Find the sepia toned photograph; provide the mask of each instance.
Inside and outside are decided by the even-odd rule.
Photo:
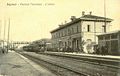
[[[0,76],[120,76],[120,0],[0,0]]]

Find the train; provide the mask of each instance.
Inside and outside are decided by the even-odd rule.
[[[50,45],[46,44],[44,45],[31,45],[23,46],[23,50],[25,51],[32,52],[39,52],[52,51],[52,47],[51,49]]]

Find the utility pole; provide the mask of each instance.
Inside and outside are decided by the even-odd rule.
[[[0,19],[0,41],[1,39],[1,35],[2,29],[1,31],[2,27],[2,21]]]
[[[10,17],[9,19],[8,29],[8,33],[7,42],[7,53],[9,49],[9,40],[10,28]]]
[[[97,17],[94,22],[94,36],[95,44],[97,44],[96,41],[96,27]]]
[[[3,49],[6,49],[4,48],[5,46],[5,40],[6,28],[6,20],[4,20],[4,27],[3,38]]]
[[[1,47],[1,42],[2,42],[1,38],[1,34],[2,30],[1,31],[2,27],[2,21],[0,19],[0,45]]]
[[[104,26],[104,31],[106,34],[106,0],[104,0],[104,15],[105,19]]]

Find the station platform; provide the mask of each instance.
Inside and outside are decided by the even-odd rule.
[[[116,56],[108,55],[100,55],[94,54],[90,54],[78,53],[65,53],[67,54],[80,55],[85,56],[89,56],[98,57],[111,58],[116,59],[120,59],[120,56]]]
[[[47,52],[45,53],[50,53],[63,54],[76,55],[80,56],[78,55],[82,56],[91,57],[101,58],[112,59],[120,60],[120,56],[107,55],[102,55],[92,54],[80,53],[72,52],[74,53],[62,52]]]
[[[8,53],[4,54],[0,53],[0,76],[57,76],[55,75],[51,72],[45,68],[35,63],[21,55],[13,51],[9,51]]]

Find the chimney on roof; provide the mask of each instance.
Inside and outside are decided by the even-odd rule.
[[[65,25],[67,22],[68,21],[65,21]]]
[[[85,15],[85,11],[82,11],[82,16],[84,16]]]
[[[77,18],[75,16],[71,16],[70,20],[71,19],[73,21]]]
[[[62,25],[57,25],[60,27],[62,27]]]
[[[91,14],[89,15],[92,15],[92,11],[88,12]]]
[[[63,26],[63,23],[62,23],[57,26],[61,27]]]

